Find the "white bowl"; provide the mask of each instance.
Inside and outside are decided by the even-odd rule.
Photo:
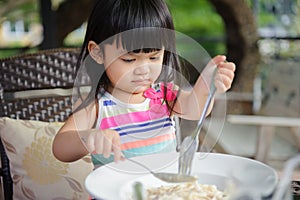
[[[202,184],[209,184],[216,185],[221,190],[225,189],[228,185],[229,182],[237,183],[237,187],[244,187],[263,196],[269,196],[274,190],[278,182],[278,178],[275,170],[263,163],[250,159],[242,157],[224,154],[210,153],[196,153],[193,163],[192,170],[192,174],[198,176],[199,178],[198,182]],[[88,192],[96,199],[124,199],[125,196],[132,192],[132,186],[137,180],[147,187],[159,186],[167,183],[165,183],[157,179],[144,169],[134,163],[127,161],[123,161],[118,163],[112,163],[99,168],[88,175],[85,181],[85,186]],[[132,158],[144,164],[156,172],[164,172],[177,173],[178,167],[178,153],[167,153],[163,154],[155,154]]]

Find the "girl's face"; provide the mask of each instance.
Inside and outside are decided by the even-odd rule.
[[[154,83],[157,79],[161,73],[164,53],[163,49],[147,53],[139,52],[140,53],[128,52],[118,45],[118,48],[114,42],[112,45],[108,44],[104,46],[104,52],[105,52],[103,61],[108,78],[110,79],[111,85],[109,88],[109,92],[112,93],[119,92],[135,94],[141,93],[150,87],[150,84]]]

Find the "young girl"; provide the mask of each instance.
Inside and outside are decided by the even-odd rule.
[[[175,50],[175,38],[173,22],[168,8],[163,0],[149,0],[145,1],[135,0],[98,0],[89,19],[86,34],[77,67],[78,71],[83,67],[89,76],[92,85],[89,93],[77,101],[75,110],[55,137],[53,144],[53,152],[57,159],[67,162],[76,161],[91,152],[95,167],[114,161],[117,162],[126,157],[165,152],[176,151],[175,132],[173,117],[177,115],[182,118],[194,120],[199,119],[209,92],[209,85],[214,67],[217,66],[216,76],[213,80],[218,92],[226,92],[231,86],[235,69],[235,64],[226,61],[226,56],[215,56],[206,67],[194,85],[192,91],[180,90],[174,83],[176,79],[174,74],[180,72],[179,60]]]

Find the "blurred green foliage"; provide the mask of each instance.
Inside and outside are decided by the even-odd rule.
[[[14,0],[0,0],[0,7],[2,7],[0,18],[0,22],[6,19],[12,22],[13,22],[17,21],[21,19],[26,23],[24,24],[29,24],[33,22],[40,22],[39,9],[39,5],[37,1],[24,1],[23,3],[17,4],[17,8],[12,8],[11,6],[15,5],[11,3]]]
[[[222,54],[226,53],[226,48],[223,41],[224,35],[224,27],[222,19],[216,12],[214,8],[208,0],[194,0],[190,1],[176,0],[166,0],[174,20],[175,28],[178,31],[185,34],[194,39],[198,42],[207,50],[210,55]]]
[[[217,36],[222,36],[224,32],[224,28],[222,18],[215,12],[214,7],[210,4],[208,0],[195,0],[191,1],[173,0],[167,0],[170,9],[174,19],[174,23],[177,30],[185,33],[195,38],[203,36],[208,36],[212,37]]]

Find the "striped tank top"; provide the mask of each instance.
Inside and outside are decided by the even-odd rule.
[[[107,92],[98,100],[99,106],[99,110],[96,128],[104,130],[105,129],[115,129],[120,135],[122,154],[126,157],[130,157],[151,154],[176,151],[175,124],[173,118],[169,116],[169,112],[166,104],[164,101],[164,89],[163,84],[156,84],[144,92],[145,101],[139,104],[128,104],[120,101]],[[92,160],[95,168],[108,163],[113,162],[113,154],[108,158],[104,158],[102,154],[92,154]],[[169,100],[174,100],[177,94],[177,91],[173,90],[173,85],[168,83],[166,99]]]

